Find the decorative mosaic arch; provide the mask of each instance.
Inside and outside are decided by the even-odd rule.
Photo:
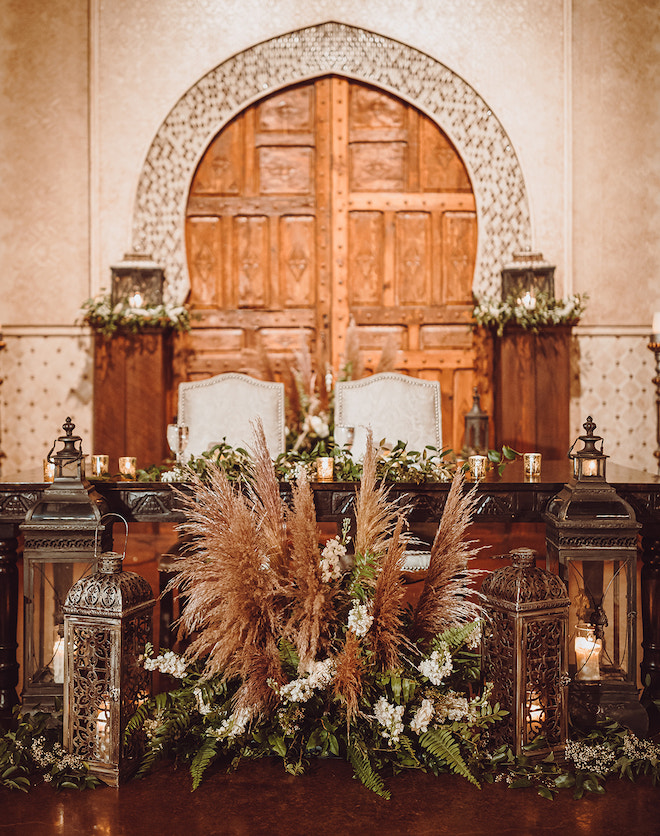
[[[189,288],[185,251],[184,220],[189,187],[196,167],[211,140],[228,121],[253,102],[291,84],[331,73],[369,83],[397,95],[430,116],[449,137],[468,168],[476,198],[479,238],[474,284],[477,294],[498,292],[501,266],[510,260],[513,252],[531,245],[531,227],[527,196],[522,171],[511,144],[501,124],[475,90],[443,64],[409,46],[364,30],[332,22],[282,35],[248,49],[219,65],[190,88],[171,110],[153,140],[140,175],[134,212],[132,242],[135,251],[151,254],[165,268],[167,301],[182,302]]]

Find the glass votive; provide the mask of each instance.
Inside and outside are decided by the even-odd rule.
[[[109,456],[104,454],[96,454],[92,456],[92,477],[101,477],[109,475]]]
[[[483,480],[486,476],[487,462],[488,460],[486,456],[478,455],[468,456],[468,464],[472,478],[476,481]]]
[[[55,473],[55,464],[47,459],[43,459],[43,474],[44,482],[53,482]]]
[[[317,480],[320,482],[326,482],[333,481],[333,473],[334,461],[333,457],[329,457],[320,457],[317,461]]]
[[[121,475],[128,478],[135,479],[137,470],[135,457],[124,456],[118,458],[119,467],[119,471]]]
[[[532,453],[524,453],[523,457],[524,475],[526,479],[535,479],[540,477],[541,473],[542,454],[537,452]]]

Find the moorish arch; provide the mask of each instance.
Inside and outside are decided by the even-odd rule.
[[[517,251],[532,244],[528,201],[522,171],[506,132],[490,108],[469,84],[437,60],[397,41],[344,24],[331,22],[281,35],[239,53],[209,72],[184,94],[165,119],[152,142],[139,177],[133,220],[132,245],[135,251],[148,253],[165,268],[167,301],[183,302],[189,289],[184,232],[185,209],[190,185],[199,161],[214,136],[233,117],[258,99],[299,81],[332,74],[372,84],[409,102],[436,122],[453,143],[468,170],[475,196],[478,226],[478,247],[473,288],[477,294],[495,292],[499,286],[501,266]]]

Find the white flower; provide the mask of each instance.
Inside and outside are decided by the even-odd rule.
[[[451,673],[453,666],[451,655],[448,648],[444,646],[439,650],[434,650],[428,659],[423,660],[418,667],[419,672],[428,678],[432,684],[437,685],[441,684],[445,676]]]
[[[322,572],[322,580],[326,583],[338,579],[341,575],[340,563],[342,558],[346,555],[346,546],[336,537],[327,541],[325,546],[322,552],[320,564]]]
[[[380,697],[374,706],[374,714],[375,718],[383,728],[381,735],[388,740],[390,745],[397,742],[404,728],[402,720],[405,706],[396,706],[389,703],[385,697]]]
[[[410,724],[411,730],[418,734],[426,732],[428,730],[428,726],[434,715],[434,709],[433,702],[429,699],[423,699],[421,706],[417,710]]]
[[[185,659],[171,651],[166,651],[165,653],[153,658],[146,658],[144,661],[144,669],[152,671],[157,670],[165,674],[181,679],[185,677],[186,669]]]
[[[369,630],[373,622],[373,617],[369,612],[369,606],[366,604],[362,604],[355,602],[348,616],[348,628],[352,630],[358,636],[364,636]]]
[[[219,728],[210,730],[209,734],[219,740],[226,739],[231,739],[239,736],[244,733],[251,718],[251,710],[244,708],[231,715],[222,722]]]
[[[289,702],[301,703],[310,700],[315,690],[321,690],[327,687],[332,681],[335,671],[335,664],[333,659],[328,659],[321,661],[315,661],[310,664],[308,669],[303,675],[279,688],[279,694],[282,700]]]
[[[329,434],[329,427],[327,422],[323,420],[323,418],[317,415],[309,416],[309,424],[313,432],[320,438],[326,438]]]
[[[477,716],[477,705],[471,705],[468,701],[466,697],[453,691],[449,691],[448,693],[437,698],[436,703],[436,718],[439,723],[466,720],[475,720]]]

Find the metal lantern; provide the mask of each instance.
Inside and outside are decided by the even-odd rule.
[[[150,693],[151,676],[141,663],[146,643],[152,640],[152,613],[155,602],[151,587],[145,579],[135,573],[122,571],[123,556],[115,552],[106,552],[100,555],[98,572],[81,579],[69,590],[64,608],[65,667],[66,687],[64,694],[64,744],[68,751],[81,756],[88,762],[90,771],[107,784],[117,786],[134,772],[139,763],[140,747],[135,736],[126,744],[122,737],[128,720]]]
[[[75,426],[68,417],[63,425],[65,433],[56,440],[48,454],[48,461],[54,465],[54,479],[45,489],[41,497],[29,511],[21,527],[24,537],[23,563],[24,567],[24,681],[22,700],[24,707],[53,710],[57,698],[62,698],[64,678],[64,639],[62,607],[67,593],[72,584],[85,574],[94,570],[96,565],[95,543],[99,536],[103,544],[109,542],[110,532],[106,532],[101,520],[107,509],[105,501],[84,478],[82,444],[81,438],[73,434]],[[59,441],[61,449],[54,452]]]
[[[571,717],[576,724],[588,727],[605,715],[644,735],[648,728],[648,716],[640,703],[637,686],[636,635],[637,610],[636,569],[638,532],[640,528],[632,508],[606,480],[606,457],[603,453],[603,438],[594,434],[596,426],[590,415],[584,425],[585,432],[572,445],[569,455],[573,462],[573,475],[561,492],[550,501],[545,514],[548,568],[558,572],[566,583],[571,601],[570,616],[570,669],[572,677],[570,704]],[[578,442],[582,443],[581,448],[573,452]]]
[[[136,308],[155,307],[163,304],[163,291],[164,273],[163,268],[156,263],[147,255],[136,253],[127,253],[121,263],[111,267],[111,305],[121,304]]]
[[[482,585],[487,615],[483,646],[485,679],[493,684],[493,699],[510,713],[492,729],[491,735],[495,743],[508,743],[517,755],[538,736],[543,736],[546,746],[536,750],[540,753],[562,750],[567,738],[567,630],[569,601],[564,583],[558,576],[535,566],[536,554],[532,549],[521,548],[511,551],[512,564],[490,574]]]
[[[473,393],[473,404],[471,408],[464,416],[464,446],[469,454],[485,452],[488,448],[489,422],[489,417],[487,413],[482,410],[478,388],[474,386]]]
[[[534,253],[529,250],[513,253],[513,262],[502,267],[502,300],[513,299],[529,308],[535,307],[537,295],[541,293],[550,298],[554,297],[554,277],[555,267],[545,262],[541,253]]]

